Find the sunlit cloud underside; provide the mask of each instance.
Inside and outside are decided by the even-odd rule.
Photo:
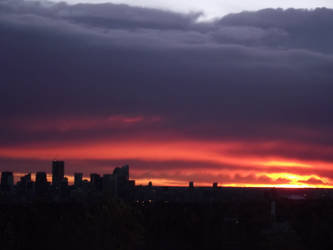
[[[317,174],[321,172],[330,171],[331,163],[319,161],[305,161],[301,159],[292,159],[272,154],[272,155],[261,156],[260,148],[268,146],[258,144],[258,153],[249,154],[241,151],[252,146],[245,142],[226,142],[192,141],[186,140],[180,141],[134,140],[109,142],[110,141],[97,141],[89,143],[61,145],[57,144],[35,145],[19,148],[1,148],[0,157],[8,159],[37,159],[47,162],[53,159],[62,159],[66,161],[66,169],[68,174],[69,182],[73,181],[72,173],[76,171],[83,171],[87,179],[92,171],[102,174],[110,173],[117,164],[131,163],[131,178],[136,180],[136,183],[146,185],[150,180],[156,185],[187,186],[189,181],[194,181],[197,186],[211,186],[213,182],[218,182],[220,186],[261,187],[283,187],[290,188],[321,187],[329,188],[333,187],[333,183],[330,178]],[[285,147],[282,143],[279,147]]]
[[[161,0],[67,0],[63,1],[55,0],[52,2],[66,2],[70,4],[87,3],[97,4],[100,3],[107,3],[126,4],[133,6],[159,9],[180,12],[182,13],[199,12],[203,14],[203,19],[209,20],[215,18],[221,17],[227,14],[236,13],[243,11],[254,11],[266,8],[293,8],[312,9],[320,7],[333,8],[333,2],[329,0],[268,0],[264,1],[244,0],[226,0],[222,1],[218,0],[194,0],[190,1],[182,0],[167,0],[169,1]]]

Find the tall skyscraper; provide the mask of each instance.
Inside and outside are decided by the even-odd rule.
[[[120,197],[124,197],[128,194],[129,184],[129,166],[127,165],[125,165],[121,167],[116,167],[113,172],[113,174],[115,178],[115,184],[116,188],[115,195]]]
[[[64,161],[53,161],[52,164],[52,185],[55,186],[60,186],[61,184],[64,180]]]
[[[113,174],[117,176],[117,178],[123,180],[121,181],[125,181],[125,182],[129,180],[129,166],[127,165],[125,165],[121,167],[116,167],[113,172]]]

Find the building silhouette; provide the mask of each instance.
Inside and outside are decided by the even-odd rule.
[[[74,186],[76,187],[80,187],[82,185],[83,181],[83,174],[81,173],[74,173]]]
[[[9,172],[5,171],[7,172],[2,172],[1,177],[1,189],[4,191],[11,191],[13,187],[14,183],[13,172]]]
[[[114,177],[115,181],[115,188],[114,192],[115,196],[125,197],[128,195],[129,187],[129,166],[127,165],[125,165],[121,167],[116,167],[113,172]]]
[[[93,189],[97,190],[101,190],[102,188],[102,179],[100,175],[96,173],[91,173],[90,176],[90,184]]]
[[[129,166],[127,165],[122,166],[124,167],[116,167],[113,172],[114,175],[117,176],[118,180],[128,181],[129,177]]]
[[[29,192],[31,192],[33,189],[33,183],[31,177],[31,173],[28,173],[28,174],[21,177],[20,176],[20,181],[17,182],[17,186],[18,192],[24,193]]]
[[[102,186],[103,184],[103,191],[108,193],[112,193],[115,194],[116,188],[116,183],[115,176],[111,174],[107,174],[103,175]]]
[[[54,186],[58,186],[58,187],[63,184],[64,180],[64,161],[53,161],[52,164],[52,185]]]
[[[48,190],[49,183],[47,181],[47,174],[44,172],[37,172],[36,174],[35,189],[37,194],[43,194],[47,192]]]
[[[47,182],[47,174],[44,172],[37,172],[36,175],[36,184],[46,184]]]
[[[12,190],[11,195],[17,193],[21,196],[27,194],[27,197],[35,197],[35,194],[43,198],[60,201],[75,197],[81,199],[89,199],[92,197],[112,197],[139,202],[183,202],[187,203],[208,202],[216,202],[225,199],[236,199],[234,195],[234,189],[225,190],[225,188],[219,187],[217,181],[208,187],[194,186],[194,182],[190,181],[187,186],[181,186],[177,187],[171,186],[155,186],[151,181],[146,185],[136,185],[134,180],[129,180],[129,166],[125,165],[121,167],[116,167],[112,173],[107,173],[102,176],[96,173],[90,173],[90,181],[83,179],[83,173],[78,172],[74,174],[74,185],[68,185],[68,180],[64,175],[65,169],[65,165],[63,161],[52,161],[52,187],[47,180],[47,172],[36,172],[35,184],[31,179],[31,173],[21,177],[21,179],[14,188],[13,172],[3,172],[1,176],[1,188],[3,191]],[[247,197],[256,196],[256,188],[252,191],[247,193]]]
[[[22,182],[27,183],[31,182],[31,173],[28,173],[28,174],[21,177],[20,180]]]

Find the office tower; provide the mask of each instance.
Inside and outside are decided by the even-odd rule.
[[[31,181],[31,173],[28,173],[28,174],[21,177],[20,180],[22,183],[30,183]]]
[[[92,187],[99,190],[102,188],[102,179],[99,174],[93,173],[91,174],[90,175],[90,181],[91,187]]]
[[[52,164],[52,185],[56,186],[60,186],[63,182],[64,178],[64,161],[53,161]]]
[[[20,176],[20,181],[16,184],[18,185],[22,185],[20,186],[24,187],[31,183],[32,182],[31,179],[31,173],[28,173],[28,174],[21,177]]]
[[[82,185],[82,181],[83,175],[82,173],[74,173],[74,186],[76,187],[80,187]]]
[[[121,167],[116,167],[113,172],[114,177],[115,175],[116,189],[116,195],[120,197],[124,198],[128,195],[129,187],[129,166],[127,165],[125,165]]]
[[[21,177],[20,176],[20,181],[18,181],[16,187],[17,185],[17,190],[18,192],[22,192],[24,193],[30,190],[32,190],[33,186],[33,184],[31,180],[31,173],[28,173],[28,174]]]
[[[1,177],[1,187],[3,191],[10,191],[12,189],[14,182],[13,173],[11,172],[2,172]]]
[[[95,173],[91,173],[90,176],[90,182],[92,185],[96,184],[99,180],[100,179],[100,175]]]
[[[36,175],[36,182],[35,180],[36,185],[39,184],[46,184],[47,182],[47,174],[44,172],[37,172]]]
[[[129,166],[127,165],[125,165],[121,167],[116,167],[113,172],[113,174],[117,176],[118,180],[124,181],[128,181],[129,179]]]
[[[37,172],[36,175],[35,185],[35,189],[37,194],[44,194],[46,193],[48,189],[47,174],[44,172]]]
[[[115,176],[112,174],[106,174],[104,175],[103,176],[103,181],[102,179],[103,186],[103,190],[104,192],[108,192],[115,193],[116,191],[116,185]]]

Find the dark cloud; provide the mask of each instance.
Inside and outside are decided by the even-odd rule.
[[[256,12],[246,12],[230,15],[210,23],[197,23],[200,13],[185,15],[163,11],[110,4],[94,5],[90,4],[68,5],[63,3],[46,6],[38,3],[29,3],[18,1],[0,1],[0,66],[1,70],[0,117],[0,146],[11,146],[52,141],[67,143],[75,141],[79,143],[98,138],[133,138],[137,136],[158,135],[173,139],[178,137],[198,140],[233,141],[281,141],[310,145],[306,150],[287,149],[262,150],[263,154],[275,153],[286,156],[295,156],[306,159],[323,157],[331,161],[330,149],[332,145],[333,107],[333,45],[333,11],[328,9],[306,10],[264,10]],[[138,123],[124,128],[97,126],[82,130],[82,125],[66,131],[52,127],[42,130],[29,130],[29,124],[42,124],[46,121],[81,120],[83,116],[102,122],[109,117],[117,115],[151,117],[162,117],[159,122]],[[311,146],[320,148],[327,147],[325,153],[310,150]]]
[[[333,28],[333,10],[324,8],[319,8],[314,10],[304,10],[290,9],[286,10],[278,9],[267,9],[255,12],[244,12],[240,14],[232,14],[225,17],[219,21],[220,25],[240,27],[254,27],[265,30],[266,33],[273,32],[273,34],[267,36],[267,42],[270,41],[271,45],[273,45],[284,48],[303,48],[327,53],[332,53],[333,49],[331,45],[333,41],[333,37],[332,33],[327,31]],[[274,34],[280,36],[279,41],[274,41]]]

